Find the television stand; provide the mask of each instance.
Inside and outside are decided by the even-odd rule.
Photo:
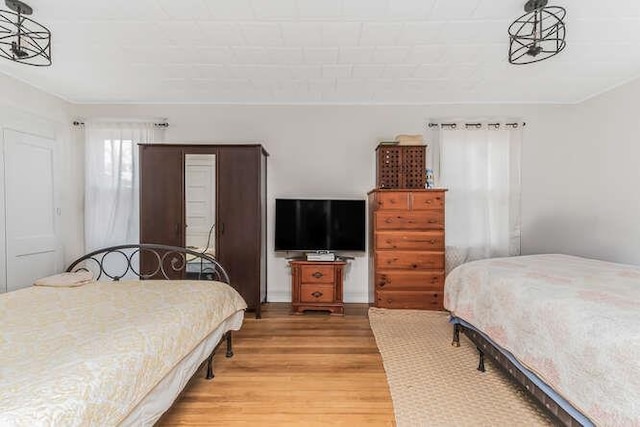
[[[343,292],[343,280],[345,261],[320,261],[290,260],[289,264],[292,272],[292,313],[301,314],[306,310],[315,310],[328,311],[333,315],[344,315]]]

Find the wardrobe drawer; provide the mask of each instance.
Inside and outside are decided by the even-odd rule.
[[[333,284],[300,284],[300,302],[305,303],[330,303],[334,302],[334,288]]]
[[[375,212],[375,226],[377,230],[415,230],[444,229],[444,210],[426,210],[424,211],[398,212],[386,211],[381,211]]]
[[[402,290],[425,291],[429,290],[438,291],[442,291],[444,286],[444,272],[407,271],[380,270],[375,275],[375,285],[377,290]]]
[[[412,210],[421,210],[444,209],[444,194],[441,192],[416,192],[412,194],[412,205],[411,203]]]
[[[301,283],[334,283],[334,267],[331,265],[321,266],[323,265],[302,265],[301,268]]]
[[[431,291],[382,291],[378,290],[376,293],[376,307],[396,309],[416,309],[439,310],[443,310],[443,292]]]
[[[392,249],[429,250],[444,251],[444,231],[407,231],[393,232],[389,232],[378,232],[375,236],[375,244],[376,249]]]
[[[409,210],[409,192],[378,192],[376,195],[377,210]]]
[[[407,269],[411,270],[428,269],[444,269],[444,252],[429,252],[407,251],[388,251],[382,250],[376,252],[376,269]]]

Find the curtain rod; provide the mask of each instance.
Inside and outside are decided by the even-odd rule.
[[[153,123],[155,127],[160,127],[165,128],[169,127],[169,123],[165,122],[161,122],[157,123]],[[75,126],[84,126],[85,124],[84,122],[80,121],[74,121],[71,123]]]
[[[457,123],[429,123],[427,127],[431,128],[437,127],[455,129],[459,126]],[[526,122],[519,123],[517,122],[513,122],[509,123],[504,123],[505,126],[515,129],[521,126],[524,127],[526,126]],[[484,124],[476,122],[474,123],[464,123],[464,127],[468,129],[471,128],[480,129]],[[502,125],[498,122],[493,122],[491,123],[486,123],[487,126],[497,129]]]

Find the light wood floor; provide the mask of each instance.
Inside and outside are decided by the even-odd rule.
[[[382,363],[366,315],[368,307],[365,303],[345,306],[345,317],[331,316],[323,312],[307,312],[303,315],[289,315],[289,305],[271,303],[264,306],[262,319],[256,320],[248,313],[241,331],[234,333],[234,358],[224,358],[224,344],[219,350],[214,363],[216,377],[211,381],[205,380],[202,368],[191,381],[173,407],[160,421],[161,426],[184,425],[249,425],[351,425],[394,425],[393,409]]]

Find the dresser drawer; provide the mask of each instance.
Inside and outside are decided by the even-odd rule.
[[[334,303],[334,288],[333,284],[300,284],[300,302],[305,303]]]
[[[375,212],[375,226],[377,230],[415,230],[444,229],[444,210],[426,210],[424,211],[396,212],[390,211],[381,211]]]
[[[406,251],[388,251],[382,250],[376,252],[376,269],[407,269],[411,270],[428,269],[444,269],[444,252],[428,252]]]
[[[423,210],[444,209],[444,194],[441,192],[413,192],[412,195],[412,201],[411,206],[412,210]]]
[[[428,250],[444,251],[444,231],[440,230],[438,231],[400,231],[378,232],[375,236],[375,249],[389,249]]]
[[[376,293],[376,306],[381,308],[402,309],[416,309],[439,310],[443,310],[443,292],[429,291],[424,292],[420,291],[382,291],[378,290]]]
[[[331,265],[322,266],[324,265],[302,265],[301,268],[301,283],[333,283],[334,279],[334,267]]]
[[[376,194],[377,210],[409,210],[409,192],[380,192]]]
[[[425,291],[442,291],[444,286],[444,272],[408,271],[379,270],[375,275],[375,285],[377,290],[402,290]]]

